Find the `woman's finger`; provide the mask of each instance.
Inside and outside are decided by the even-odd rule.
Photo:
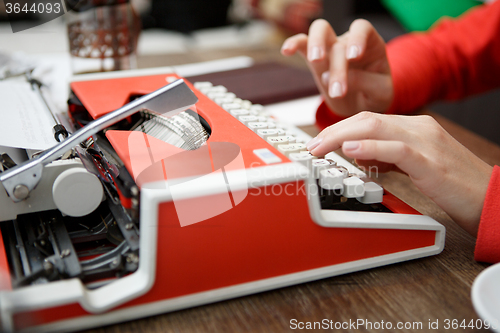
[[[327,54],[327,50],[336,42],[337,38],[335,33],[332,27],[327,21],[322,19],[314,20],[309,29],[307,51],[307,59],[311,62],[321,61],[326,59]]]
[[[308,39],[307,35],[303,34],[299,34],[293,36],[286,39],[283,44],[281,49],[281,53],[286,56],[290,56],[298,52],[302,54],[305,57],[307,53],[307,39]]]
[[[345,141],[342,146],[342,150],[345,155],[351,158],[366,160],[375,160],[395,165],[415,180],[429,177],[429,171],[427,167],[428,162],[424,156],[409,145],[400,141],[363,140],[357,141]]]
[[[314,156],[322,156],[341,147],[344,141],[369,139],[384,140],[393,140],[408,141],[408,132],[403,128],[405,123],[411,120],[406,117],[390,115],[385,115],[369,112],[362,112],[335,124],[325,129],[315,138],[307,143],[307,147]]]
[[[362,19],[357,19],[352,22],[349,29],[349,32],[346,44],[347,45],[346,52],[346,59],[357,59],[363,55],[367,47],[367,42],[371,34],[377,33],[371,23],[366,20]]]
[[[332,51],[330,55],[330,71],[329,80],[328,93],[331,98],[337,98],[342,97],[346,94],[347,90],[348,64],[347,60],[345,56],[345,45],[342,43],[335,43],[332,48]]]

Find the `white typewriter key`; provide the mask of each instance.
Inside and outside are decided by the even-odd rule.
[[[329,190],[339,190],[343,191],[344,188],[343,181],[349,174],[344,169],[333,167],[334,168],[322,169],[319,174],[319,185],[323,188]]]
[[[256,116],[249,115],[245,115],[243,116],[239,116],[238,118],[243,124],[248,125],[249,122],[257,122],[258,120]]]
[[[231,104],[234,99],[235,98],[223,97],[219,97],[214,99],[214,102],[219,105],[222,106],[226,104]],[[237,103],[236,105],[238,105]]]
[[[298,151],[299,152],[307,152],[307,146],[305,144],[301,143],[294,143],[293,145]]]
[[[288,157],[291,161],[296,162],[298,162],[309,168],[311,168],[311,161],[318,158],[312,155],[308,152],[300,152],[298,153],[290,153]]]
[[[269,117],[262,116],[258,116],[259,121],[262,122],[267,122],[269,121]],[[252,110],[249,111],[252,113]]]
[[[237,109],[241,109],[241,108],[240,104],[232,102],[230,103],[225,103],[221,105],[222,108],[227,111],[235,110]]]
[[[252,105],[252,103],[248,100],[242,100],[241,103],[241,107],[247,109],[251,109]]]
[[[294,147],[294,145],[284,144],[280,144],[277,148],[279,152],[280,152],[286,156],[288,157],[290,153],[296,153],[298,152],[297,147]]]
[[[373,182],[366,182],[364,188],[365,186],[365,191],[364,196],[356,199],[359,201],[365,204],[370,204],[381,203],[383,200],[383,188],[377,184]]]
[[[276,149],[278,146],[279,145],[284,145],[288,144],[288,140],[283,136],[277,136],[275,137],[268,137],[267,139],[268,143],[269,143],[275,147]]]
[[[241,105],[243,101],[242,100],[241,98],[235,98],[233,101],[233,103],[237,103]]]
[[[218,86],[213,86],[210,90],[210,92],[216,92],[227,93],[227,88],[221,85],[216,85]]]
[[[206,93],[207,97],[213,100],[215,100],[217,98],[221,98],[225,97],[225,92],[218,92],[208,91],[210,92]]]
[[[205,81],[199,81],[201,82],[196,82],[193,84],[195,88],[199,90],[203,88],[211,88],[213,86],[211,82]]]
[[[344,189],[343,196],[349,198],[356,198],[363,197],[365,194],[365,184],[360,178],[353,176],[346,178],[343,181]]]
[[[289,140],[287,141],[291,144],[296,142],[296,137],[291,135],[283,135]]]
[[[336,163],[330,160],[324,159],[314,159],[311,164],[312,170],[312,174],[315,179],[319,179],[320,171],[323,170],[327,169],[336,165]]]
[[[268,121],[267,124],[268,124],[268,128],[277,128],[276,123],[271,121]]]
[[[255,132],[256,132],[261,129],[267,129],[267,123],[259,122],[250,122],[246,125]]]
[[[306,150],[306,149],[305,145],[301,144],[291,143],[289,142],[286,155],[288,157],[290,153],[298,153]],[[279,150],[279,145],[278,148]]]
[[[233,100],[237,97],[236,96],[235,94],[231,92],[227,92],[225,95],[225,98],[228,98]]]
[[[264,111],[264,107],[260,104],[254,104],[250,106],[250,109],[253,110],[260,112]]]
[[[257,134],[261,137],[267,141],[267,138],[271,136],[279,136],[278,130],[274,129],[259,129],[258,131],[257,129]]]
[[[236,117],[245,115],[249,115],[249,111],[244,109],[233,109],[228,112],[232,113],[230,114]]]
[[[279,136],[285,136],[286,134],[286,132],[282,129],[276,129]]]
[[[210,89],[213,87],[201,87],[203,88],[199,88],[199,89],[202,93],[206,95],[209,91],[210,93]]]

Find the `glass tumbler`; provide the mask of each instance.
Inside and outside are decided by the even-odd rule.
[[[132,69],[137,68],[136,57],[137,43],[141,27],[139,18],[128,0],[99,0],[75,1],[67,0],[68,11],[67,15],[67,26],[72,69],[74,74]]]

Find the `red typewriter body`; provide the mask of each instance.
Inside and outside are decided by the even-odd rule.
[[[106,132],[107,139],[141,190],[139,270],[99,288],[90,291],[82,282],[55,281],[45,286],[30,286],[3,291],[7,298],[27,297],[3,311],[3,316],[11,318],[10,327],[17,331],[32,329],[49,332],[79,329],[109,324],[162,313],[388,264],[436,254],[444,248],[444,227],[431,219],[422,215],[387,191],[382,199],[386,212],[327,211],[321,208],[318,194],[311,190],[316,185],[303,166],[290,160],[244,124],[189,83],[199,100],[194,109],[210,126],[211,134],[206,144],[198,150],[188,152],[141,132],[110,130]],[[124,105],[132,96],[146,94],[161,87],[174,78],[176,74],[160,74],[72,82],[71,89],[90,116],[95,119]],[[282,161],[268,164],[253,151],[265,149]],[[28,300],[50,292],[61,293],[45,302]],[[9,269],[0,237],[0,267]],[[123,198],[123,206],[131,205]]]

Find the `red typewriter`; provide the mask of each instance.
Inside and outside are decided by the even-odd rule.
[[[214,86],[208,82],[185,82],[198,101],[185,110],[176,110],[165,117],[153,108],[175,102],[176,93],[152,108],[147,103],[137,106],[133,113],[78,143],[62,157],[44,165],[43,179],[25,201],[13,202],[7,193],[0,203],[9,209],[1,214],[0,266],[5,273],[3,288],[0,292],[1,319],[3,331],[22,331],[52,332],[85,329],[186,308],[440,253],[444,247],[445,229],[439,223],[419,213],[369,179],[367,174],[333,152],[321,158],[310,156],[304,144],[311,138],[296,127],[273,120],[262,105],[255,105],[230,93],[231,87]],[[181,78],[169,72],[151,74],[139,71],[87,76],[71,83],[69,114],[76,128],[87,128],[128,103],[132,103]],[[47,202],[43,208],[35,207],[42,196]]]

